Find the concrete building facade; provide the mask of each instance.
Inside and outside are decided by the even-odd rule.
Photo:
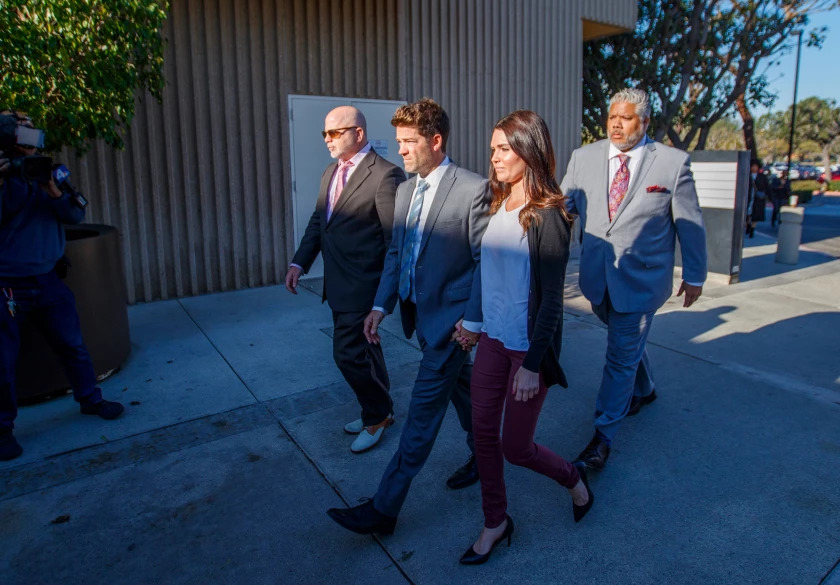
[[[295,245],[291,193],[288,96],[292,94],[411,101],[428,95],[443,105],[454,123],[448,152],[459,164],[485,175],[490,131],[495,120],[519,107],[535,110],[547,120],[555,143],[559,173],[580,141],[582,44],[587,39],[632,30],[637,16],[636,0],[172,0],[164,34],[168,41],[165,59],[166,90],[161,105],[147,96],[140,100],[124,152],[97,143],[75,167],[78,182],[91,199],[89,221],[116,225],[121,231],[129,303],[141,302],[281,283]]]

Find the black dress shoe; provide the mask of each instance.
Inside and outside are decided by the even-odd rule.
[[[587,468],[599,471],[603,469],[610,452],[610,448],[599,436],[597,431],[593,438],[582,452],[577,457],[573,464],[577,466],[583,465]]]
[[[582,465],[578,465],[577,467],[581,480],[586,488],[588,495],[588,500],[586,504],[579,506],[573,503],[573,514],[575,523],[580,522],[591,508],[594,502],[594,496],[590,488],[587,475],[586,468]]]
[[[9,461],[18,457],[23,453],[23,449],[16,440],[12,432],[13,431],[0,432],[0,461]]]
[[[351,508],[331,508],[326,512],[333,520],[346,529],[359,534],[370,534],[374,533],[387,534],[393,533],[397,519],[383,514],[376,510],[370,499],[359,505]]]
[[[121,403],[109,401],[102,399],[104,400],[94,403],[80,403],[80,413],[87,415],[96,415],[106,420],[112,420],[118,418],[124,411],[124,407]]]
[[[631,398],[630,407],[627,416],[634,416],[638,414],[643,406],[650,404],[656,400],[657,396],[655,390],[647,396],[642,397],[634,396]]]
[[[514,530],[514,524],[512,518],[506,514],[507,523],[506,527],[500,537],[496,539],[487,553],[483,554],[477,553],[472,546],[464,553],[460,559],[460,563],[466,565],[476,565],[485,563],[490,557],[493,551],[499,543],[507,539],[509,547],[511,542],[511,536]]]
[[[458,469],[447,479],[446,484],[447,487],[454,490],[465,488],[478,482],[479,476],[475,455],[471,455],[466,464]]]

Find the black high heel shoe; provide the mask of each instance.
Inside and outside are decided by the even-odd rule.
[[[574,521],[577,523],[581,521],[591,508],[594,502],[594,496],[590,488],[585,467],[581,465],[582,466],[577,467],[581,480],[586,488],[588,495],[588,500],[586,504],[579,506],[573,503],[573,511]]]
[[[503,541],[507,538],[508,546],[510,546],[511,540],[511,536],[514,530],[514,524],[512,518],[506,514],[507,525],[500,537],[495,540],[490,549],[486,554],[480,554],[476,552],[472,546],[464,553],[460,559],[460,563],[466,565],[476,565],[485,563],[490,557],[493,551],[499,543]]]

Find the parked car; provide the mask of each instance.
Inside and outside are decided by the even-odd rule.
[[[834,168],[831,173],[831,180],[832,182],[836,181],[840,181],[840,168]],[[817,181],[821,183],[825,181],[826,173],[821,173]]]
[[[769,174],[779,177],[783,172],[788,172],[788,166],[787,162],[774,162],[769,168]],[[795,163],[790,164],[789,180],[795,180],[800,178],[799,166]]]
[[[813,180],[818,177],[818,173],[817,169],[813,166],[807,165],[800,165],[798,171],[799,169],[799,178],[805,180]]]
[[[769,175],[776,176],[780,176],[782,172],[787,170],[787,164],[780,162],[776,162],[766,167],[765,173]]]

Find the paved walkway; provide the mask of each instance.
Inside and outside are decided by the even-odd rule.
[[[126,403],[125,417],[113,423],[80,416],[70,396],[21,409],[17,435],[25,450],[23,458],[0,465],[0,569],[3,584],[295,583],[392,583],[789,584],[818,584],[840,557],[840,259],[804,250],[796,267],[774,264],[775,240],[758,233],[745,250],[741,284],[709,284],[701,300],[687,311],[671,300],[656,317],[649,343],[661,398],[622,427],[606,470],[592,478],[596,504],[582,524],[573,524],[569,494],[541,476],[508,466],[509,510],[517,522],[512,548],[501,547],[486,566],[462,568],[457,561],[482,527],[478,486],[452,493],[442,483],[468,456],[454,413],[450,412],[430,461],[415,482],[393,537],[362,537],[343,531],[324,514],[327,507],[351,504],[372,493],[397,444],[420,354],[415,344],[400,337],[396,318],[385,319],[384,345],[395,398],[397,422],[379,447],[364,455],[352,455],[342,425],[358,415],[354,399],[331,360],[331,314],[314,293],[292,296],[277,286],[130,307],[133,353],[121,371],[102,384],[106,396]],[[570,263],[563,361],[572,387],[549,391],[537,439],[572,459],[591,437],[591,415],[603,363],[605,332],[576,288],[576,261]],[[840,583],[840,568],[823,582]]]

